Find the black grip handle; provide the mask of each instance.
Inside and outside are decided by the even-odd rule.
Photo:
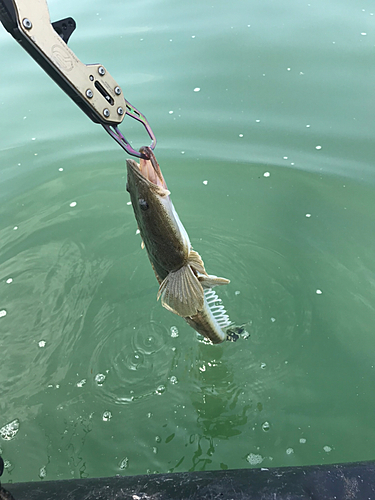
[[[0,0],[0,20],[3,25],[8,32],[14,37],[13,31],[17,28],[17,19],[15,9],[12,0]]]

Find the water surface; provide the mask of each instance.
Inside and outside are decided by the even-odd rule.
[[[163,309],[156,301],[157,284],[140,240],[125,183],[125,154],[98,125],[94,125],[43,72],[4,30],[0,30],[1,95],[0,184],[0,451],[6,462],[5,482],[159,472],[318,464],[372,459],[374,446],[374,301],[375,297],[374,168],[374,9],[369,1],[253,1],[177,3],[173,1],[102,2],[48,2],[52,19],[74,16],[78,27],[68,44],[84,63],[102,62],[121,85],[127,99],[147,116],[158,139],[156,153],[177,210],[208,272],[231,279],[231,283],[218,291],[233,322],[246,325],[250,338],[215,346],[205,344],[183,320]],[[138,124],[127,118],[120,128],[137,148],[147,139]]]

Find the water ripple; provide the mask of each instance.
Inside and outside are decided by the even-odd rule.
[[[124,404],[164,392],[174,354],[174,352],[168,342],[170,335],[168,328],[153,321],[132,324],[113,331],[102,338],[93,353],[90,364],[93,376],[99,373],[106,373],[106,379],[100,386],[100,399],[118,404]]]
[[[5,261],[0,268],[0,272],[14,276],[14,281],[6,290],[4,297],[8,313],[2,321],[4,326],[1,344],[4,355],[2,368],[7,381],[3,394],[14,397],[22,397],[36,393],[48,384],[59,384],[69,372],[78,346],[86,317],[100,282],[106,274],[112,263],[103,259],[92,260],[88,259],[84,246],[67,240],[63,242],[41,242],[33,247],[21,251],[14,257]],[[17,355],[11,356],[7,354],[17,348]]]
[[[199,250],[205,262],[207,271],[231,279],[231,283],[227,286],[218,288],[218,293],[231,320],[237,324],[244,324],[250,335],[248,340],[241,339],[233,345],[225,344],[220,345],[226,352],[222,368],[224,372],[223,380],[230,380],[233,385],[232,392],[244,387],[247,399],[251,393],[252,400],[260,402],[269,387],[284,380],[290,376],[288,362],[300,351],[302,343],[311,335],[313,305],[309,295],[306,291],[306,277],[286,251],[268,247],[260,241],[255,242],[245,235],[238,239],[238,234],[227,230],[224,235],[211,229],[206,230],[204,241],[199,242]],[[218,350],[213,351],[211,346],[207,346],[211,351],[202,349],[198,363],[199,371],[206,377],[207,370],[212,370],[212,356],[218,356]],[[227,393],[228,402],[232,397]],[[247,385],[247,380],[251,380],[251,384]],[[237,373],[240,365],[241,373]],[[223,386],[224,393],[228,390]],[[197,370],[196,375],[201,377]]]

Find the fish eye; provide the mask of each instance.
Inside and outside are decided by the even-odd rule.
[[[147,201],[141,198],[137,201],[139,202],[139,207],[140,205],[141,210],[146,211],[149,207]]]

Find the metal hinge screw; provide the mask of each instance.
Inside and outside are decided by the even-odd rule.
[[[91,99],[93,97],[93,93],[91,89],[87,89],[86,92],[86,94],[87,98]]]
[[[122,116],[124,113],[124,111],[122,107],[118,107],[117,111],[118,115]]]
[[[28,29],[28,30],[32,28],[32,24],[30,20],[28,18],[24,18],[22,22],[22,23],[24,27],[24,28]]]
[[[116,86],[114,90],[116,95],[120,95],[121,93],[121,88],[118,86]]]
[[[104,67],[100,66],[98,69],[98,73],[102,76],[104,76],[106,72]]]
[[[110,113],[108,109],[106,107],[103,111],[103,115],[108,118],[110,115]]]

